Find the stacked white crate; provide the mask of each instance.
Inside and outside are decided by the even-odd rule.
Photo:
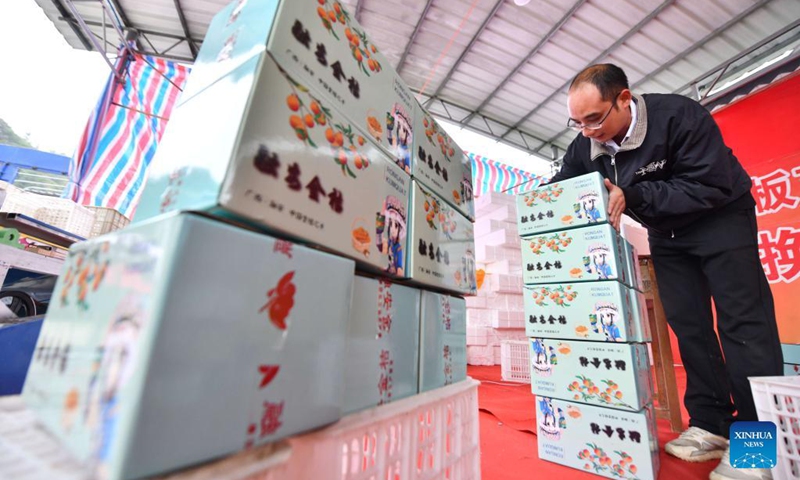
[[[2,181],[0,188],[2,195],[2,205],[0,211],[25,215],[57,228],[88,239],[94,220],[94,212],[86,207],[78,204],[69,199],[38,194],[20,189]]]
[[[525,340],[521,258],[521,249],[517,230],[515,196],[493,192],[488,192],[475,200],[475,239],[477,268],[486,272],[476,297],[467,297],[467,345],[468,365],[499,365],[501,357],[501,341],[506,340]]]

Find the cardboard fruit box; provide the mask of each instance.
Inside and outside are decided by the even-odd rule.
[[[170,211],[201,211],[217,217],[239,221],[322,247],[357,260],[362,268],[401,278],[406,277],[406,240],[408,231],[410,180],[372,141],[358,132],[332,103],[317,95],[302,82],[283,70],[267,54],[254,57],[175,109],[150,170],[149,178],[134,218],[136,222]]]
[[[594,172],[574,178],[543,186],[517,196],[517,212],[519,236],[537,235],[549,232],[596,224],[607,223],[608,192],[599,173]]]
[[[608,478],[634,480],[656,480],[660,467],[655,413],[652,404],[637,412],[627,412],[543,397],[536,397],[537,439],[539,458]]]
[[[335,107],[360,134],[374,140],[408,174],[411,168],[415,101],[409,89],[354,17],[340,1],[322,0],[239,0],[233,2],[213,18],[197,58],[183,98],[190,98],[251,59],[267,52],[300,83],[312,89],[330,105]]]
[[[469,158],[439,124],[419,103],[415,101],[414,128],[414,159],[412,171],[414,178],[429,188],[445,201],[452,205],[463,215],[471,220],[475,220],[475,211],[472,181],[472,164]]]
[[[180,214],[142,223],[72,246],[56,286],[22,393],[26,404],[78,460],[94,467],[97,478],[122,479],[141,478],[223,456],[254,445],[266,443],[337,421],[342,409],[346,339],[354,270],[354,262],[195,215]]]
[[[600,225],[569,230],[552,232],[535,236],[522,238],[521,242],[523,273],[524,284],[563,283],[584,281],[615,280],[627,284],[627,275],[626,258],[621,238],[609,224]]]
[[[350,413],[384,404],[414,395],[418,392],[419,374],[420,310],[420,290],[386,281],[357,276],[354,283],[353,299],[348,327],[347,358],[344,371],[345,388],[344,413]]]
[[[590,282],[562,284],[524,285],[525,323],[527,337],[536,337],[603,342],[618,342],[625,343],[650,341],[649,330],[645,331],[642,322],[646,322],[646,317],[642,317],[637,297],[637,292],[618,282],[610,281]]]
[[[461,294],[475,294],[477,290],[473,225],[470,221],[430,190],[413,180],[411,209],[412,213],[411,232],[409,239],[409,267],[408,274],[413,282]]]
[[[461,381],[466,379],[467,351],[466,346],[466,303],[463,299],[429,291],[422,291],[421,300],[421,333],[420,338],[419,393]]]
[[[531,350],[531,387],[534,394],[637,412],[652,400],[653,390],[647,346],[643,344],[630,344],[571,341],[536,338],[531,338],[530,342]]]

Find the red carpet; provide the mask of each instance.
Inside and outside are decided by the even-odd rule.
[[[561,480],[585,480],[601,478],[597,476],[549,462],[539,460],[535,432],[535,402],[529,384],[518,384],[501,381],[500,367],[468,366],[468,375],[482,382],[479,388],[479,395],[482,479],[487,480],[520,480],[538,478],[557,478]],[[678,480],[706,479],[716,465],[715,461],[696,464],[684,462],[663,452],[663,444],[679,435],[670,431],[667,420],[658,420],[658,428],[661,466],[659,480]],[[685,388],[685,371],[676,366],[676,376],[681,399]],[[688,422],[688,415],[683,410],[684,423]]]

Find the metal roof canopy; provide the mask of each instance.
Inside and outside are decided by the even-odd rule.
[[[588,65],[604,62],[614,63],[625,69],[634,92],[672,92],[690,96],[708,104],[727,96],[740,86],[728,83],[749,73],[752,80],[780,69],[792,70],[800,66],[800,0],[535,0],[522,7],[509,0],[340,0],[349,9],[418,97],[434,115],[541,157],[559,158],[576,134],[567,128],[566,90],[575,74]],[[192,63],[214,15],[231,0],[35,0],[72,47],[115,54],[125,30],[137,32],[137,48],[144,53]],[[310,0],[288,0],[309,2],[309,9],[318,5]],[[764,61],[778,59],[764,69]]]

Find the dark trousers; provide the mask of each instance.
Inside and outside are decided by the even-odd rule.
[[[684,402],[690,416],[690,425],[702,428],[712,433],[728,437],[730,424],[734,421],[758,421],[748,378],[752,376],[775,376],[783,374],[783,361],[775,316],[773,298],[759,259],[755,210],[750,208],[712,214],[671,238],[650,234],[650,245],[658,286],[668,323],[677,336],[680,353],[687,375],[687,386]],[[712,297],[716,308],[718,337],[714,329],[712,310]]]

